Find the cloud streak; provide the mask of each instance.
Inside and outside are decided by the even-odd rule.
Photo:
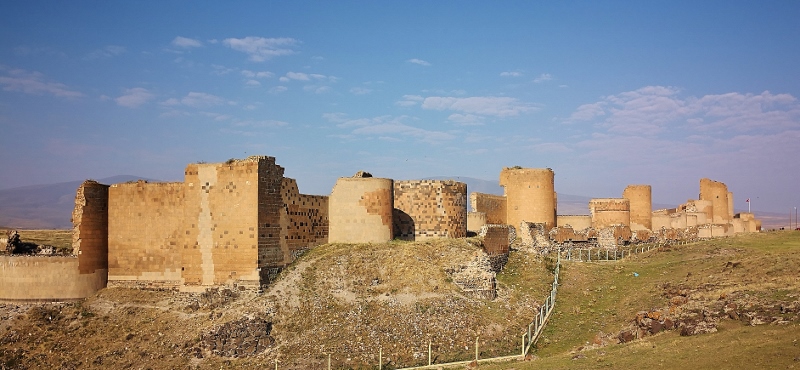
[[[246,53],[250,61],[259,62],[263,62],[278,56],[282,56],[294,54],[296,50],[292,49],[300,42],[292,38],[268,38],[248,36],[244,38],[228,38],[223,40],[222,43],[234,50]]]
[[[0,76],[0,84],[5,91],[18,91],[26,94],[39,95],[48,94],[64,98],[76,98],[83,97],[85,94],[73,90],[61,83],[56,82],[46,81],[44,75],[38,72],[31,72],[20,69],[11,69],[6,72],[7,76]],[[5,67],[0,66],[0,71],[6,70]]]
[[[130,89],[125,89],[124,94],[114,99],[117,104],[124,107],[132,108],[136,108],[144,104],[155,97],[155,96],[146,89],[142,88],[132,88]]]

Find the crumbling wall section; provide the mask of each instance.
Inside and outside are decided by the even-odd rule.
[[[596,198],[590,200],[589,207],[592,219],[592,227],[596,229],[601,229],[617,225],[621,225],[630,227],[630,203],[628,199],[620,198]]]
[[[384,178],[362,177],[354,177],[350,178],[339,178],[333,189],[329,199],[329,218],[330,222],[329,243],[357,243],[384,242],[392,239],[394,234],[393,217],[393,180]]]
[[[102,269],[107,275],[108,263],[108,186],[92,180],[86,180],[78,188],[76,192],[75,205],[72,215],[73,229],[72,238],[73,254],[78,255],[79,269],[80,274],[90,274]]]
[[[707,178],[700,179],[700,190],[699,199],[713,202],[712,203],[712,210],[709,214],[709,221],[715,224],[726,224],[730,222],[732,218],[731,213],[729,210],[729,193],[727,187],[724,183],[712,180]]]
[[[486,223],[486,214],[482,212],[469,212],[467,215],[467,228],[468,232],[472,232],[477,234],[480,230]]]
[[[583,230],[592,227],[592,217],[589,215],[557,215],[557,224],[559,227],[568,226],[575,230]]]
[[[623,198],[628,199],[630,203],[630,226],[632,230],[650,230],[652,227],[652,190],[650,185],[628,185],[623,192]]]
[[[35,302],[73,300],[85,298],[93,294],[106,286],[107,278],[107,269],[98,269],[90,273],[80,272],[80,259],[72,256],[60,257],[18,256],[0,256],[0,301],[13,302]]]
[[[507,202],[506,197],[497,195],[474,192],[469,195],[470,197],[471,207],[473,212],[479,212],[485,214],[484,224],[507,224]]]
[[[296,180],[289,178],[283,178],[281,192],[283,203],[283,211],[281,215],[281,249],[283,253],[282,265],[287,265],[292,262],[304,251],[315,246],[327,243],[329,226],[328,215],[328,197],[324,196],[300,194]]]
[[[111,185],[108,190],[108,275],[109,285],[129,283],[137,284],[174,287],[181,284],[181,249],[186,248],[184,222],[184,183],[151,183],[140,181]]]
[[[394,181],[394,208],[410,216],[413,221],[413,228],[399,228],[402,234],[394,236],[407,239],[418,240],[441,237],[454,238],[466,237],[467,225],[466,198],[467,188],[465,183],[454,181],[426,180]]]
[[[504,187],[507,201],[506,224],[517,226],[522,222],[545,223],[548,229],[556,226],[556,211],[554,181],[554,172],[550,169],[512,167],[501,170],[499,184]]]

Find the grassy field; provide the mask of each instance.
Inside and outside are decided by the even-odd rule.
[[[56,229],[17,229],[21,241],[33,243],[40,245],[50,245],[55,247],[59,250],[70,251],[72,250],[72,230]],[[6,237],[9,229],[0,229],[2,237]]]
[[[594,263],[565,262],[556,308],[531,362],[486,366],[491,369],[577,368],[683,368],[722,369],[734,367],[751,368],[800,368],[800,329],[798,319],[800,308],[800,232],[770,232],[709,241],[645,253],[620,262]],[[727,302],[727,307],[735,307],[741,318],[724,317],[719,321],[715,332],[681,337],[679,328],[622,344],[615,343],[615,334],[631,327],[637,312],[658,309],[681,311],[685,307],[701,310],[710,316],[719,309],[721,302]],[[677,288],[686,292],[687,303],[679,308],[671,306],[667,291]]]

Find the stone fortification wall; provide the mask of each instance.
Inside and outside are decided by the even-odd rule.
[[[311,208],[328,210],[323,200],[289,193],[297,186],[282,189],[284,169],[277,165],[273,157],[252,156],[246,159],[211,164],[201,163],[187,165],[184,183],[148,183],[144,181],[112,185],[109,189],[109,280],[112,284],[163,287],[179,287],[184,290],[201,290],[213,285],[236,285],[256,288],[267,283],[269,271],[291,262],[292,248],[310,238],[311,232],[305,228],[305,218],[324,216],[325,211],[307,212]],[[302,228],[289,229],[289,223],[303,223]],[[306,211],[301,207],[304,202],[308,204]]]
[[[506,224],[507,208],[507,201],[505,196],[504,196],[474,192],[470,194],[470,199],[471,207],[473,212],[485,213],[485,224]]]
[[[663,228],[671,228],[671,219],[670,214],[658,211],[654,211],[652,215],[652,230],[659,230]]]
[[[329,199],[329,243],[355,243],[384,242],[393,239],[393,180],[383,178],[361,177],[339,178],[333,189]]]
[[[590,200],[589,207],[592,219],[592,227],[596,229],[601,229],[617,225],[621,225],[630,227],[630,203],[628,199],[620,198],[596,198]]]
[[[77,255],[79,260],[80,274],[90,274],[98,270],[108,271],[108,192],[109,186],[88,179],[82,183],[76,191],[75,206],[72,214],[73,228],[73,254]]]
[[[650,230],[652,227],[652,190],[650,185],[629,185],[624,190],[622,196],[630,201],[630,225],[632,230]]]
[[[284,207],[281,216],[281,248],[283,252],[283,266],[293,262],[300,253],[312,247],[327,243],[329,226],[328,215],[328,197],[324,196],[300,194],[296,180],[284,177],[282,184],[281,191]]]
[[[556,211],[554,181],[554,173],[551,169],[515,168],[505,168],[501,171],[499,183],[504,187],[507,201],[506,223],[513,226],[518,226],[522,222],[545,223],[549,229],[556,226]]]
[[[710,221],[715,224],[726,224],[730,222],[732,218],[731,213],[729,210],[729,194],[727,187],[724,183],[708,179],[707,177],[700,180],[700,192],[699,196],[700,200],[711,201],[712,203],[712,209],[709,214],[708,211]]]
[[[727,195],[728,205],[728,220],[732,220],[734,217],[734,202],[733,193],[729,191]]]
[[[483,226],[479,234],[483,239],[483,246],[486,253],[491,256],[495,255],[508,254],[510,250],[510,246],[516,238],[516,232],[513,227],[506,225],[489,224]]]
[[[486,214],[482,212],[469,212],[467,215],[467,228],[468,232],[472,232],[477,234],[480,230],[486,223]]]
[[[178,286],[181,282],[181,250],[186,247],[196,248],[196,244],[187,245],[184,241],[186,231],[183,224],[184,200],[183,183],[151,183],[142,180],[135,182],[110,185],[109,192],[108,222],[109,284],[114,284],[119,281],[153,281],[165,285]]]
[[[467,188],[465,183],[453,181],[425,180],[415,180],[411,181],[394,181],[394,208],[409,216],[412,221],[411,225],[402,225],[396,226],[395,236],[407,240],[417,240],[440,237],[459,238],[466,236],[467,226],[466,198]]]
[[[96,269],[90,273],[82,273],[81,261],[77,257],[0,256],[0,301],[59,301],[85,298],[106,286],[107,278],[107,269]]]
[[[575,230],[583,230],[592,227],[592,217],[589,215],[557,215],[557,224],[559,227],[568,226]]]

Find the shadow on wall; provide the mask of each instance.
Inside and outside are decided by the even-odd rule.
[[[413,218],[407,213],[401,210],[395,208],[393,211],[393,218],[394,238],[396,239],[408,241],[415,241],[415,223]]]

